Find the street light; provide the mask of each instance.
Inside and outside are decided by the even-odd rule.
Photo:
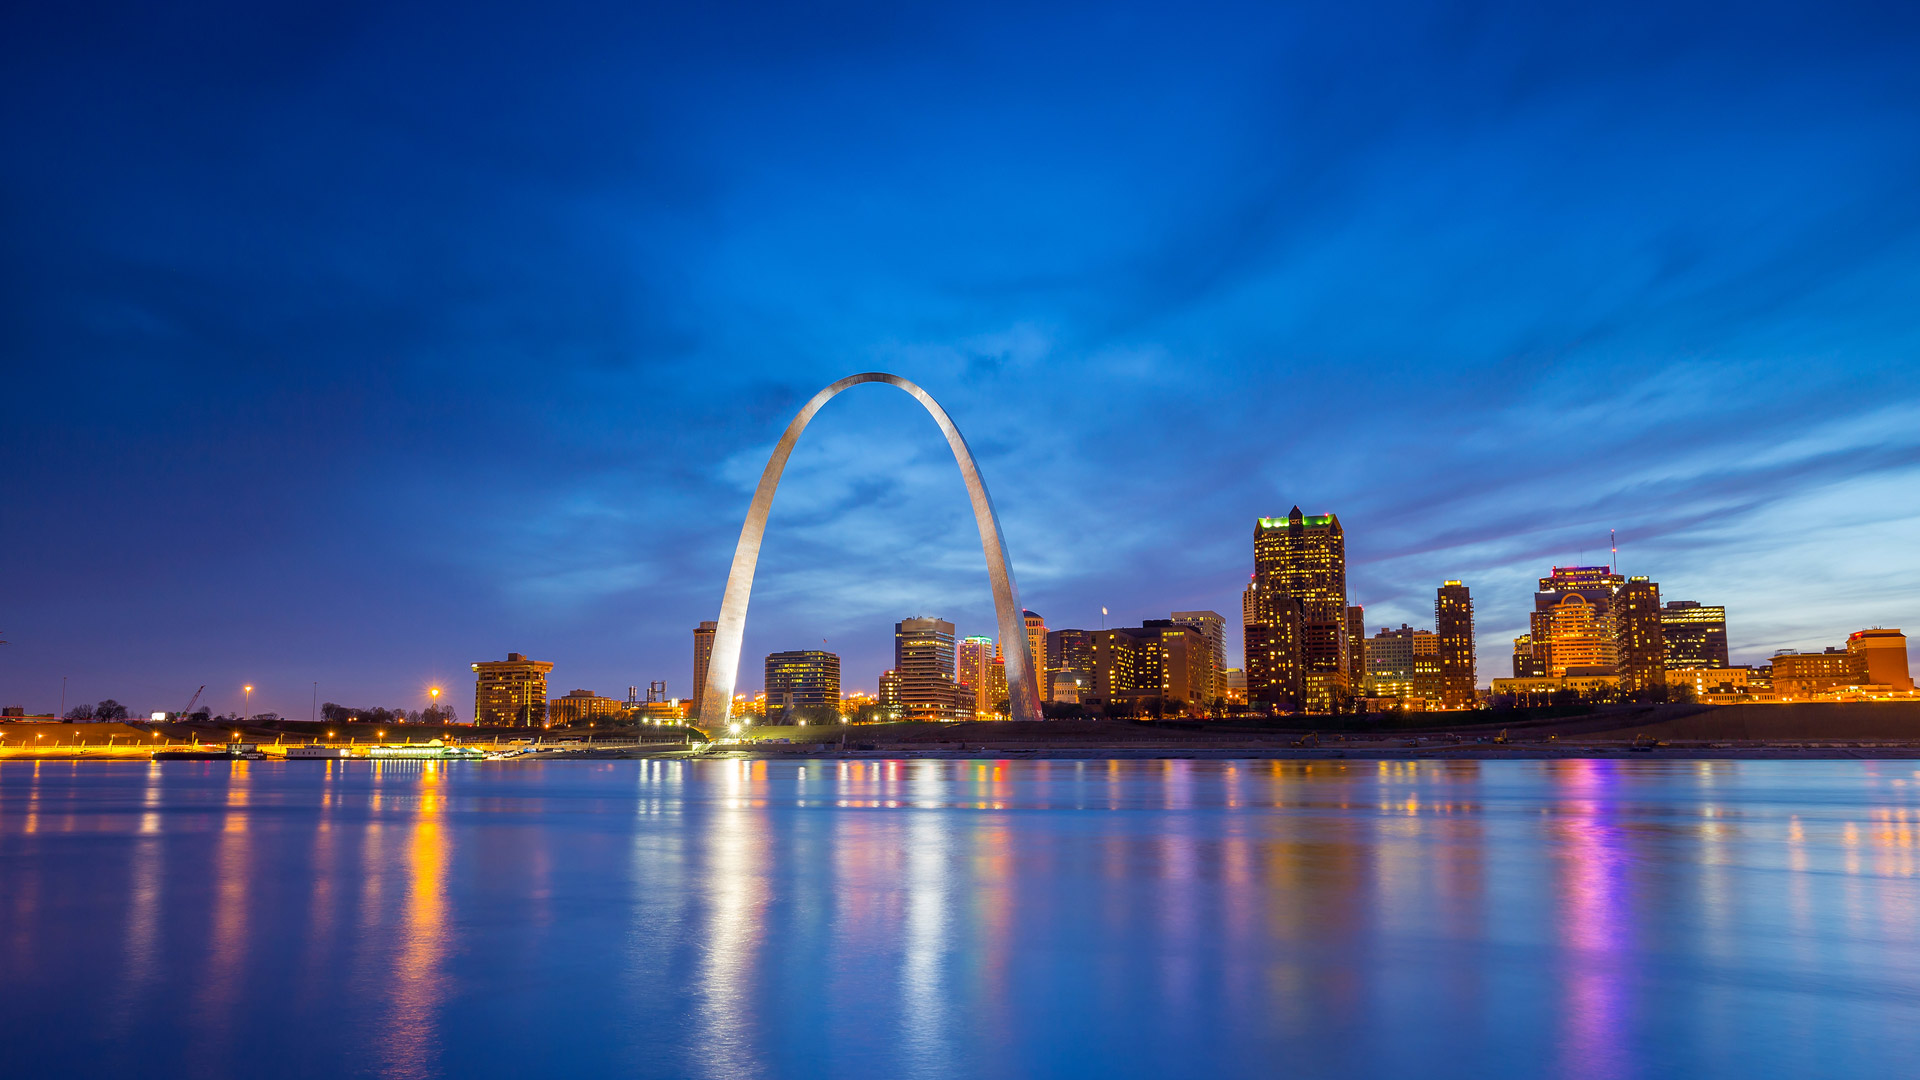
[[[244,694],[242,724],[248,721],[250,714],[250,695],[254,687],[250,684],[243,687]]]

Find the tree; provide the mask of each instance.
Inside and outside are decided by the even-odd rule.
[[[94,719],[98,721],[115,721],[128,719],[128,709],[113,699],[105,699],[94,708]]]
[[[65,718],[70,721],[91,721],[95,714],[93,704],[80,704],[70,709],[67,713]]]

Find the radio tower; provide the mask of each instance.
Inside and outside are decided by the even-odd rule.
[[[1617,574],[1617,540],[1615,536],[1615,530],[1609,529],[1611,557],[1610,566],[1610,573]]]

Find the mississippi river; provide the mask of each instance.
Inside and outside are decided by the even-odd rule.
[[[1920,770],[1914,761],[652,761],[594,763],[0,762],[0,1073],[8,1077],[1379,1077],[1913,1076],[1920,1068]]]

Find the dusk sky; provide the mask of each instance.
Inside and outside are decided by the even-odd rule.
[[[1920,617],[1920,5],[1281,5],[1057,6],[273,4],[96,6],[28,1],[0,13],[0,456],[0,703],[53,710],[110,696],[139,710],[179,708],[201,683],[212,705],[306,716],[312,700],[419,708],[435,682],[471,717],[471,662],[518,651],[556,663],[549,689],[691,688],[691,627],[714,616],[750,491],[780,430],[811,392],[852,371],[891,370],[925,385],[970,438],[1001,515],[1023,601],[1056,628],[1131,624],[1178,609],[1213,608],[1236,629],[1256,516],[1336,512],[1347,530],[1350,593],[1370,625],[1431,625],[1434,587],[1462,578],[1477,600],[1480,681],[1504,675],[1537,579],[1553,565],[1604,563],[1614,528],[1622,572],[1656,579],[1665,598],[1726,605],[1736,663]],[[983,561],[959,479],[933,424],[905,394],[861,386],[827,406],[798,448],[773,512],[742,655],[741,688],[758,689],[766,651],[828,645],[853,689],[873,689],[898,618],[939,614],[966,634],[995,632]]]

